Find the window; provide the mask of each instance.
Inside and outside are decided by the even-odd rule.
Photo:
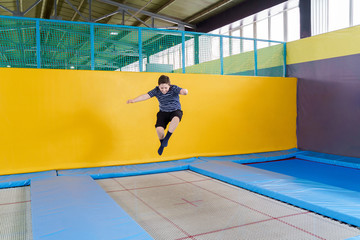
[[[166,49],[164,52],[163,50],[162,63],[165,64],[169,64],[169,59],[168,58],[169,54],[168,56],[168,52]]]
[[[230,55],[230,41],[229,41],[230,39],[226,37],[225,37],[222,39],[223,43],[223,57],[226,57]]]
[[[159,63],[157,64],[161,63],[161,59],[159,53],[155,54],[151,56],[150,55],[150,59],[149,57],[151,63]]]
[[[229,25],[222,27],[211,32],[217,34],[228,35],[229,30],[231,36],[237,36],[247,38],[253,38],[266,40],[285,41],[292,41],[300,38],[300,23],[299,4],[299,0],[289,0],[289,1],[279,4],[269,9],[266,9],[258,13],[237,21]],[[253,44],[249,40],[240,41],[240,44],[235,43],[237,39],[232,39],[229,45],[232,55],[240,51],[240,52],[253,50]],[[261,48],[269,46],[269,42],[258,41],[258,48]],[[224,48],[224,54],[226,54],[226,50]],[[284,17],[286,11],[286,17]],[[353,0],[356,1],[360,1],[360,0]]]
[[[231,44],[232,48],[231,55],[238,54],[241,52],[241,43],[240,39],[232,38],[231,40]],[[240,37],[240,30],[237,30],[232,32],[232,36]]]
[[[222,35],[229,35],[229,26],[231,25],[227,25],[225,26],[220,28],[220,32],[218,32]]]
[[[237,21],[231,24],[232,28],[233,29],[240,26],[240,21],[241,20]]]
[[[212,60],[211,55],[211,37],[207,36],[200,36],[199,39],[199,63],[206,62]]]
[[[191,40],[186,41],[185,46],[185,57],[186,55],[185,63],[185,67],[190,66],[195,64],[194,54],[194,39],[189,39]]]
[[[181,68],[181,58],[180,49],[178,45],[175,49],[174,54],[174,69],[178,69]]]
[[[283,25],[284,20],[283,16],[283,12],[273,16],[270,19],[271,23],[270,30],[271,28],[270,35],[270,40],[283,41],[284,41],[284,23]]]
[[[222,40],[223,42],[223,57],[225,57],[229,56],[230,48],[229,42],[229,38],[224,37]],[[229,35],[229,33],[230,25],[227,25],[221,28],[220,29],[220,34],[223,35]]]
[[[353,19],[352,23],[353,27],[355,25],[359,25],[360,23],[360,0],[353,0],[352,11],[352,15]]]
[[[294,8],[290,10],[289,10],[287,14],[287,21],[288,19],[287,28],[287,41],[293,41],[299,39],[300,39],[300,33],[299,29],[300,23],[300,15],[299,8]]]
[[[259,39],[264,39],[268,40],[269,38],[269,26],[268,22],[269,22],[268,18],[266,18],[262,20],[258,22],[257,21],[256,27],[257,35],[256,33],[256,38]],[[257,49],[258,48],[268,47],[269,45],[269,43],[267,42],[258,41]]]
[[[345,28],[356,25],[360,25],[360,0],[311,0],[311,9],[312,35],[315,35],[327,32]]]
[[[254,29],[253,24],[249,24],[243,27],[243,33],[242,37],[248,38],[252,38],[254,37],[254,33],[253,31]]]
[[[241,37],[249,38],[253,38],[254,36],[254,29],[253,24],[249,24],[243,27],[243,36]],[[252,51],[254,48],[254,44],[252,40],[243,40],[243,52]]]
[[[219,59],[220,57],[220,37],[211,37],[211,60]]]
[[[349,27],[349,20],[350,10],[349,12],[350,6],[350,1],[348,0],[341,0],[343,1],[335,0],[328,0],[329,2],[329,27],[328,31],[332,31],[344,28]]]
[[[287,41],[292,41],[300,38],[300,27],[299,4],[299,0],[290,0],[260,12],[214,30],[208,33],[213,34],[229,35],[237,37],[250,38],[255,38],[264,40]],[[220,36],[197,36],[195,44],[195,38],[186,41],[185,46],[185,66],[190,66],[196,64],[218,59],[220,58]],[[173,64],[175,69],[181,68],[182,64],[182,44],[169,48],[150,56],[150,62],[164,64]],[[223,37],[223,57],[250,51],[254,51],[254,41],[252,40],[231,38]],[[257,41],[257,48],[263,48],[275,44],[263,41]],[[138,68],[138,63],[134,63],[122,68],[128,70]],[[355,14],[355,10],[354,13],[349,15],[357,16],[354,20],[354,24],[360,24],[359,11]],[[360,0],[353,0],[354,9],[356,9],[360,9]],[[313,1],[341,1],[339,0],[310,0]],[[198,57],[195,59],[195,50],[198,51]]]

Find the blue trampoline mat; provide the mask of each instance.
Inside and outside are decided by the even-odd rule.
[[[256,153],[244,154],[225,156],[203,157],[198,157],[198,159],[208,161],[216,160],[217,161],[230,161],[240,163],[244,163],[261,162],[291,158],[296,156],[296,154],[300,151],[296,148],[291,149],[278,151]]]
[[[141,175],[148,174],[162,173],[166,172],[186,170],[189,168],[189,164],[195,164],[200,163],[205,161],[194,158],[188,158],[190,159],[178,160],[174,161],[160,162],[141,164],[134,165],[112,166],[107,167],[87,168],[80,169],[58,170],[58,176],[79,176],[88,175],[95,179],[111,178],[120,177]]]
[[[56,176],[52,177],[33,179],[31,183],[31,193],[32,231],[34,240],[77,240],[81,239],[92,240],[104,239],[111,240],[119,239],[144,240],[154,239],[132,219],[90,176]]]
[[[0,189],[3,188],[19,187],[24,186],[30,185],[30,183],[32,179],[49,177],[52,176],[57,176],[57,174],[55,170],[51,170],[51,171],[38,172],[32,173],[16,174],[10,175],[6,175],[0,176]]]
[[[356,169],[352,168],[339,166],[311,161],[292,158],[293,159],[280,160],[269,162],[250,163],[246,165],[253,167],[287,175],[302,179],[330,185],[337,187],[360,192],[360,169]]]
[[[265,162],[254,164],[240,164],[232,162],[218,161],[212,161],[201,163],[194,165],[190,165],[190,169],[201,174],[265,195],[294,205],[356,226],[360,226],[360,189],[356,186],[360,178],[358,174],[360,170],[297,159],[291,159],[280,161]]]

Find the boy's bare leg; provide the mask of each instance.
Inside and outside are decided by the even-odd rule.
[[[180,121],[179,117],[173,117],[173,118],[170,123],[168,131],[172,133],[174,132],[178,125]]]
[[[164,128],[162,127],[156,127],[156,131],[159,139],[160,140],[164,139],[165,136],[164,132]]]
[[[169,139],[177,127],[180,121],[179,117],[173,117],[170,123],[168,131],[165,137],[162,141],[162,145],[163,147],[167,147]]]

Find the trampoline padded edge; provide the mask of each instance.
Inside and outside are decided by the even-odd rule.
[[[289,176],[232,162],[213,161],[189,166],[190,170],[231,184],[287,203],[339,220],[360,227],[359,204],[357,200],[358,196],[352,197],[353,192],[350,193],[348,190],[334,187]]]
[[[89,240],[94,239],[125,239],[142,240],[153,239],[150,235],[135,222],[90,176],[58,176],[31,180],[31,194],[32,225],[33,236],[34,240],[42,240],[85,239]]]

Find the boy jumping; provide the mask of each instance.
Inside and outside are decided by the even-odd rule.
[[[182,118],[183,113],[179,99],[179,95],[188,95],[188,90],[179,87],[175,85],[171,85],[169,77],[164,75],[161,75],[158,80],[158,86],[152,90],[145,94],[139,96],[133,99],[129,99],[126,103],[134,103],[147,100],[155,96],[159,102],[159,106],[160,110],[157,114],[157,120],[155,125],[157,134],[159,138],[161,144],[158,150],[158,154],[162,155],[165,146],[167,147],[169,139],[175,130]],[[170,123],[168,131],[166,135],[164,134],[166,127]]]

